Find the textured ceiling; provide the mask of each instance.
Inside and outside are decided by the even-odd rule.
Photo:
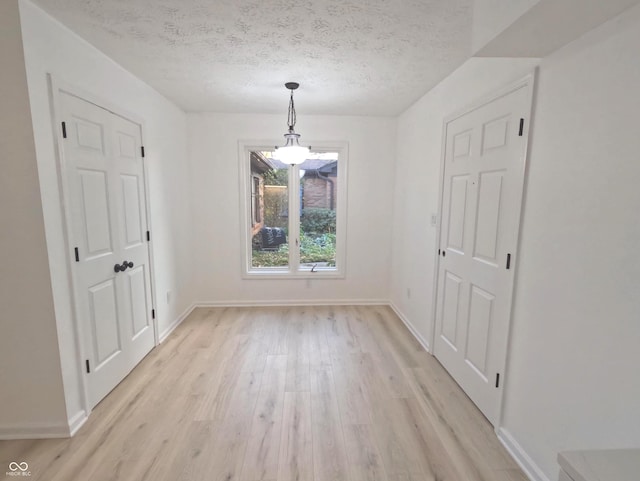
[[[361,115],[395,115],[400,113],[462,63],[470,54],[472,0],[33,0],[43,9],[187,111],[286,113],[289,92],[282,85],[287,81],[298,81],[302,85],[295,95],[298,115],[313,114]]]

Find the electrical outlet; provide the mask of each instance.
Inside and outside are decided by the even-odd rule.
[[[435,226],[434,227],[437,225],[437,218],[438,218],[437,214],[433,213],[431,215],[431,226]]]
[[[171,291],[167,291],[166,294],[166,301],[167,305],[170,304],[171,300]]]

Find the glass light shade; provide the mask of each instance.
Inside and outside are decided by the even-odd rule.
[[[275,158],[283,163],[291,165],[295,165],[303,163],[307,158],[310,152],[310,148],[300,146],[298,142],[299,134],[291,132],[286,134],[285,133],[286,142],[285,146],[277,148],[275,152]]]
[[[309,149],[305,147],[299,146],[285,146],[277,149],[276,154],[277,159],[281,161],[282,163],[291,165],[295,165],[303,163],[306,160],[309,153]]]

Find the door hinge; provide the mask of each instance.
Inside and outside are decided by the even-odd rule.
[[[144,146],[141,146],[141,155],[144,159],[145,155],[145,150]]]
[[[520,119],[519,130],[519,134],[517,134],[521,137],[523,136],[524,128],[524,118],[522,118]]]
[[[146,238],[149,243],[150,240],[150,231],[146,231]]]
[[[63,121],[61,124],[62,124],[62,134],[63,138],[67,139],[66,122]]]
[[[91,372],[90,367],[90,362],[87,358],[86,363],[86,372],[89,373]]]
[[[74,249],[75,257],[75,261],[78,262],[80,261],[79,256],[79,251],[78,247],[75,247]]]
[[[152,309],[152,319],[155,319],[156,315],[155,314],[155,309]]]
[[[511,254],[509,253],[507,254],[506,269],[508,270],[510,269],[511,259]]]
[[[500,378],[500,374],[498,373],[496,374],[496,378],[495,387],[498,388],[499,386]]]

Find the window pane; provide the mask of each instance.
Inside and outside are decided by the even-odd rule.
[[[288,166],[276,165],[271,159],[271,152],[251,152],[252,197],[255,223],[252,228],[252,239],[251,249],[252,253],[251,268],[260,268],[288,267],[289,263],[288,226],[288,214],[289,210],[288,199]]]
[[[318,268],[323,269],[336,268],[336,218],[338,183],[338,153],[333,153],[313,154],[313,158],[306,160],[300,167],[300,197],[301,201],[300,220],[300,269]]]

